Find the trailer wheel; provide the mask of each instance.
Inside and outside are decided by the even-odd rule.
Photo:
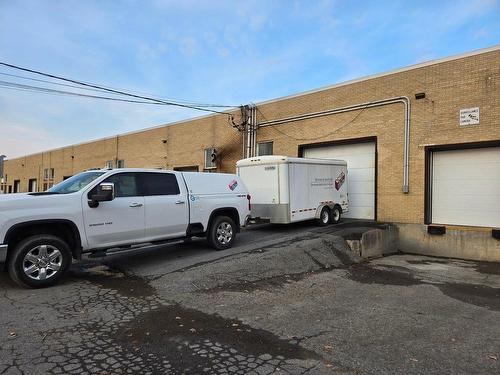
[[[234,221],[230,217],[226,216],[219,216],[214,218],[209,229],[207,238],[210,246],[217,250],[222,250],[226,249],[231,248],[236,236],[236,227]]]
[[[331,211],[331,222],[332,224],[336,224],[340,222],[341,216],[341,209],[338,207],[340,206],[334,206],[334,207]]]
[[[329,224],[331,219],[330,220],[331,216],[330,210],[329,208],[325,206],[321,211],[320,216],[317,220],[316,218],[317,225],[321,226],[325,226]]]

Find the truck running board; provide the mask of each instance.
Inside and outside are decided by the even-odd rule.
[[[142,249],[164,245],[176,243],[180,243],[189,238],[190,237],[181,237],[183,238],[178,238],[151,242],[125,246],[123,247],[117,247],[108,249],[104,249],[92,251],[88,254],[88,258],[101,258],[110,255],[122,252],[127,251]]]

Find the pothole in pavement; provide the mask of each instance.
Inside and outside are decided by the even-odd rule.
[[[303,348],[298,340],[286,341],[266,330],[256,329],[237,320],[229,319],[163,301],[145,279],[111,269],[103,265],[87,265],[87,267],[72,270],[72,278],[98,285],[99,289],[92,288],[86,283],[75,283],[74,295],[60,300],[56,308],[58,318],[75,323],[59,328],[40,332],[43,337],[41,357],[34,358],[34,364],[43,364],[50,367],[51,374],[88,374],[92,373],[121,374],[178,374],[219,373],[238,374],[303,373],[313,368],[323,366],[322,356]]]
[[[273,372],[292,363],[300,369],[299,362],[303,362],[303,370],[319,364],[322,358],[314,352],[305,349],[299,345],[280,338],[267,331],[253,328],[237,320],[227,319],[217,315],[212,315],[177,305],[168,305],[139,315],[132,321],[122,326],[114,341],[131,350],[138,347],[140,352],[150,353],[169,362],[173,368],[182,369],[186,373],[233,373],[248,374],[255,370],[258,374]]]
[[[404,267],[384,265],[383,267],[373,266],[366,264],[357,264],[348,268],[347,277],[354,281],[366,284],[373,284],[403,286],[421,285],[423,284],[436,286],[443,294],[449,297],[465,303],[474,305],[496,311],[500,311],[500,288],[495,288],[484,285],[479,285],[436,281],[432,283],[421,279],[410,270]],[[486,270],[490,273],[497,268],[489,266]],[[438,261],[438,263],[443,263],[447,261]]]
[[[423,282],[414,276],[414,275],[410,270],[403,267],[393,266],[384,266],[384,268],[376,268],[366,264],[360,264],[349,267],[347,277],[354,281],[366,284],[396,285],[407,286],[422,284]]]
[[[156,295],[155,289],[142,278],[137,276],[125,273],[121,271],[99,263],[98,265],[82,266],[70,269],[69,276],[75,279],[79,279],[88,281],[108,289],[114,290],[124,297],[135,297],[139,298]]]

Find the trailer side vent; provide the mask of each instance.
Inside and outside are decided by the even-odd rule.
[[[417,100],[424,99],[426,96],[426,94],[422,92],[423,93],[416,93],[415,95],[415,99]]]

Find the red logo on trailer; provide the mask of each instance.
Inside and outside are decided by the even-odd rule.
[[[338,177],[336,178],[335,183],[335,187],[337,191],[338,191],[345,181],[345,173],[342,171]]]

